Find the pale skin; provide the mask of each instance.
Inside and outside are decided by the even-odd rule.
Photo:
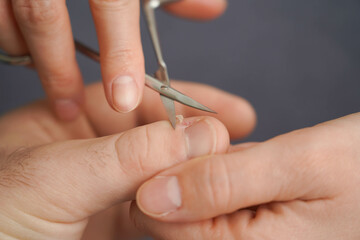
[[[305,240],[351,240],[360,239],[360,120],[360,112],[345,117],[282,135],[261,143],[250,143],[232,147],[228,153],[199,158],[165,170],[141,186],[137,194],[137,204],[132,203],[131,216],[137,227],[157,239],[217,239],[256,240],[269,239],[284,240],[288,239]],[[170,178],[172,183],[170,192],[164,185]],[[150,191],[154,197],[148,198]]]
[[[75,49],[70,21],[65,0],[0,0],[0,48],[10,55],[16,56],[30,54],[52,108],[58,118],[65,121],[71,121],[77,118],[83,108],[84,100],[84,88],[80,71],[75,56]],[[101,58],[100,60],[102,76],[106,98],[110,106],[115,110],[123,113],[131,111],[136,108],[141,101],[144,85],[144,60],[140,35],[140,0],[89,0],[97,34]],[[226,7],[226,0],[183,0],[177,3],[172,3],[165,7],[166,11],[180,17],[201,20],[210,20],[222,14]]]
[[[86,88],[86,110],[75,121],[66,123],[54,117],[47,102],[43,101],[29,105],[0,117],[0,239],[81,239],[85,240],[100,239],[135,239],[141,235],[133,226],[128,216],[129,206],[128,202],[135,199],[136,192],[140,185],[161,171],[177,164],[202,156],[224,153],[228,151],[230,138],[240,138],[249,134],[255,126],[255,114],[248,102],[243,99],[204,85],[189,83],[174,82],[174,87],[196,98],[200,102],[205,102],[219,114],[204,117],[200,111],[179,105],[177,109],[185,118],[174,130],[166,119],[166,112],[161,106],[159,95],[147,88],[144,93],[144,100],[137,110],[125,115],[116,113],[109,107],[103,94],[103,88],[99,83]]]

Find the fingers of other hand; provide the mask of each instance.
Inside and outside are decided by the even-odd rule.
[[[116,110],[124,113],[129,112],[138,106],[141,100],[144,84],[144,62],[141,42],[139,21],[140,15],[140,1],[136,0],[118,0],[114,1],[104,0],[90,0],[90,4],[96,28],[101,55],[101,65],[106,97],[110,105]]]
[[[157,219],[176,222],[202,220],[233,212],[240,209],[276,201],[311,200],[333,198],[341,189],[342,185],[329,176],[342,176],[336,161],[329,161],[329,155],[332,160],[343,146],[326,141],[340,135],[337,133],[329,134],[329,128],[315,127],[310,129],[294,132],[251,147],[241,151],[199,159],[176,166],[163,172],[140,187],[137,194],[137,203],[144,213]],[[173,201],[177,198],[177,204],[173,204],[171,209],[167,206]]]
[[[79,113],[83,98],[83,88],[81,74],[75,58],[75,51],[71,29],[70,21],[66,6],[65,1],[48,0],[44,1],[36,0],[12,0],[12,6],[16,20],[24,37],[44,88],[58,117],[64,120],[73,120]]]
[[[23,55],[27,53],[27,48],[24,40],[16,23],[13,12],[11,4],[11,0],[2,0],[0,3],[0,48],[9,54],[14,56],[19,55]]]
[[[249,102],[242,98],[207,85],[194,83],[189,83],[177,81],[173,81],[172,86],[176,89],[185,94],[192,97],[196,100],[217,112],[217,114],[206,113],[193,108],[191,108],[181,104],[177,104],[177,111],[185,116],[204,115],[212,116],[218,118],[227,128],[229,130],[230,136],[233,139],[243,138],[252,132],[256,124],[256,115],[255,111]],[[140,122],[145,122],[145,123],[157,121],[166,118],[166,111],[162,108],[154,108],[154,105],[161,104],[158,94],[151,91],[146,91],[144,94],[144,100],[141,105],[139,114]]]
[[[136,228],[140,231],[156,239],[168,239],[166,240],[179,239],[179,235],[183,239],[195,239],[199,240],[214,239],[242,240],[249,239],[263,239],[269,236],[268,232],[262,231],[259,238],[256,238],[252,228],[259,228],[253,224],[249,224],[250,220],[254,218],[254,213],[248,210],[243,210],[229,215],[225,215],[212,219],[198,222],[180,223],[171,223],[158,221],[143,214],[136,204],[137,203],[133,202],[130,209],[130,217]],[[274,231],[276,226],[272,224],[267,224],[274,227],[270,232],[272,236],[276,236]]]
[[[7,173],[0,174],[0,178],[4,177],[0,186],[7,186],[7,196],[22,196],[21,199],[14,197],[21,207],[26,207],[26,212],[50,221],[74,221],[82,219],[119,202],[134,199],[136,190],[140,184],[163,169],[191,158],[210,154],[226,152],[229,145],[228,133],[222,124],[213,118],[203,117],[186,119],[174,130],[168,122],[164,121],[130,130],[121,134],[98,139],[82,140],[55,143],[30,150],[25,154],[14,154],[11,158],[16,162],[8,161],[9,166],[1,169],[8,169]],[[22,165],[22,169],[15,169]],[[20,177],[25,176],[25,181]]]
[[[209,20],[217,17],[222,14],[225,10],[227,5],[227,0],[181,0],[181,1],[174,3],[169,4],[164,7],[165,9],[175,15],[182,17],[200,20]]]
[[[212,116],[217,118],[225,125],[229,132],[232,139],[243,137],[247,135],[254,129],[256,121],[256,115],[254,110],[250,104],[242,98],[203,84],[199,84],[186,82],[172,81],[172,85],[177,89],[214,110],[219,114],[210,114],[179,104],[176,106],[178,114],[182,114],[186,117],[204,115]],[[145,89],[143,100],[137,111],[124,115],[120,115],[111,110],[106,101],[103,95],[103,87],[98,83],[87,87],[87,103],[86,107],[89,118],[97,133],[102,136],[116,133],[138,126],[135,124],[146,124],[161,120],[167,119],[167,114],[162,105],[159,94],[147,88]]]
[[[325,236],[336,239],[340,238],[351,231],[346,225],[335,221],[331,223],[325,221],[329,219],[327,208],[336,208],[336,204],[329,205],[316,202],[293,201],[285,203],[276,203],[263,207],[255,212],[250,210],[241,210],[230,214],[224,215],[211,219],[197,222],[181,223],[171,223],[158,221],[143,214],[135,203],[132,203],[130,211],[130,218],[138,230],[157,239],[168,239],[166,240],[179,239],[179,235],[183,239],[195,239],[199,240],[216,239],[239,240],[256,239],[289,239],[289,235],[293,239],[318,239],[313,236]],[[323,222],[314,229],[314,214],[317,218],[316,223]],[[341,229],[343,226],[348,232]]]

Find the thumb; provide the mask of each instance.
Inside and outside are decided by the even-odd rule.
[[[30,150],[26,153],[20,153],[11,157],[6,168],[9,176],[6,178],[8,183],[7,198],[10,205],[16,205],[28,214],[33,214],[39,218],[57,222],[71,222],[78,221],[117,203],[134,199],[136,190],[144,181],[162,170],[180,162],[199,156],[225,152],[229,144],[228,134],[224,126],[214,118],[204,117],[185,119],[174,131],[168,122],[159,122],[141,127],[116,135],[95,139],[67,141],[46,145]],[[2,181],[0,190],[7,183]]]
[[[321,126],[291,133],[282,136],[237,152],[232,152],[225,155],[217,155],[199,159],[181,164],[165,171],[141,186],[137,194],[137,204],[144,213],[162,221],[178,222],[189,221],[199,221],[230,213],[241,209],[273,202],[291,201],[296,199],[309,200],[331,197],[335,179],[330,177],[337,175],[328,169],[337,169],[332,161],[324,161],[332,148],[336,153],[334,146],[328,144],[327,140],[336,138],[336,134],[331,134],[328,128]]]

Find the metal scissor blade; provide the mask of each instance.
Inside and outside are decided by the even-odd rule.
[[[15,56],[8,56],[0,52],[0,62],[11,65],[22,66],[23,66],[27,65],[31,63],[31,57],[27,56],[13,57]]]
[[[176,117],[174,101],[171,99],[163,95],[160,95],[162,102],[167,112],[167,114],[173,128],[175,129],[176,127]]]
[[[193,99],[178,91],[164,84],[160,81],[155,78],[148,75],[146,75],[145,82],[148,87],[160,93],[160,94],[169,98],[185,105],[204,111],[213,113],[217,113],[216,112],[205,106],[201,104]]]
[[[175,129],[176,127],[176,114],[174,102],[172,99],[160,94],[161,99],[163,104],[165,108],[169,119],[173,128]],[[166,81],[167,73],[166,71],[161,71],[164,69],[159,69],[155,74],[159,81],[163,83],[165,87],[170,87],[168,81]]]
[[[193,99],[178,91],[172,88],[169,88],[170,95],[174,96],[173,97],[172,99],[183,104],[196,109],[216,114],[216,112],[209,108],[201,104]]]

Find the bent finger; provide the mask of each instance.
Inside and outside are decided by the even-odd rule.
[[[131,111],[136,108],[141,101],[145,78],[144,62],[142,48],[139,23],[140,15],[140,1],[136,0],[118,0],[114,1],[94,0],[90,0],[90,4],[96,28],[100,50],[100,60],[105,93],[108,102],[113,109],[119,112],[126,113]]]
[[[177,112],[185,117],[205,115],[214,117],[220,120],[225,125],[229,132],[232,139],[242,138],[250,134],[256,124],[256,115],[255,111],[248,101],[242,98],[207,85],[201,84],[177,81],[171,81],[174,88],[202,103],[214,110],[217,114],[206,113],[180,104],[176,104]],[[95,84],[87,87],[87,114],[92,124],[100,135],[107,135],[126,130],[134,127],[138,125],[146,124],[162,120],[167,119],[167,114],[160,99],[159,94],[147,88],[145,89],[142,103],[136,111],[125,115],[120,115],[112,111],[108,105],[103,95],[103,90],[100,84]]]
[[[43,86],[58,117],[64,120],[72,120],[77,117],[81,107],[83,99],[83,88],[81,74],[75,58],[75,49],[71,29],[70,21],[65,2],[64,0],[59,1],[55,0],[40,1],[36,0],[12,0],[15,17],[24,36]]]
[[[163,239],[174,240],[181,236],[181,239],[195,239],[199,240],[216,239],[224,239],[235,240],[250,239],[244,236],[250,236],[248,233],[249,222],[253,219],[254,215],[251,211],[245,210],[227,215],[220,216],[215,218],[197,222],[179,223],[171,223],[158,221],[142,213],[135,201],[131,203],[130,214],[130,218],[138,230],[156,239]]]
[[[161,239],[178,239],[178,236],[182,236],[182,239],[232,239],[236,240],[259,239],[288,239],[290,235],[294,239],[311,239],[315,236],[319,236],[327,232],[329,236],[338,236],[333,239],[341,238],[342,232],[328,230],[331,229],[337,229],[338,221],[329,221],[328,208],[332,207],[336,208],[336,204],[328,205],[318,202],[313,202],[293,201],[289,202],[274,203],[270,205],[260,207],[256,212],[248,210],[241,210],[228,215],[224,215],[211,219],[198,222],[182,223],[171,223],[161,222],[151,218],[142,213],[134,201],[130,209],[130,217],[137,229],[153,237]],[[315,222],[327,223],[318,228],[313,228]],[[345,230],[350,225],[342,224]],[[316,220],[313,216],[317,216]]]

